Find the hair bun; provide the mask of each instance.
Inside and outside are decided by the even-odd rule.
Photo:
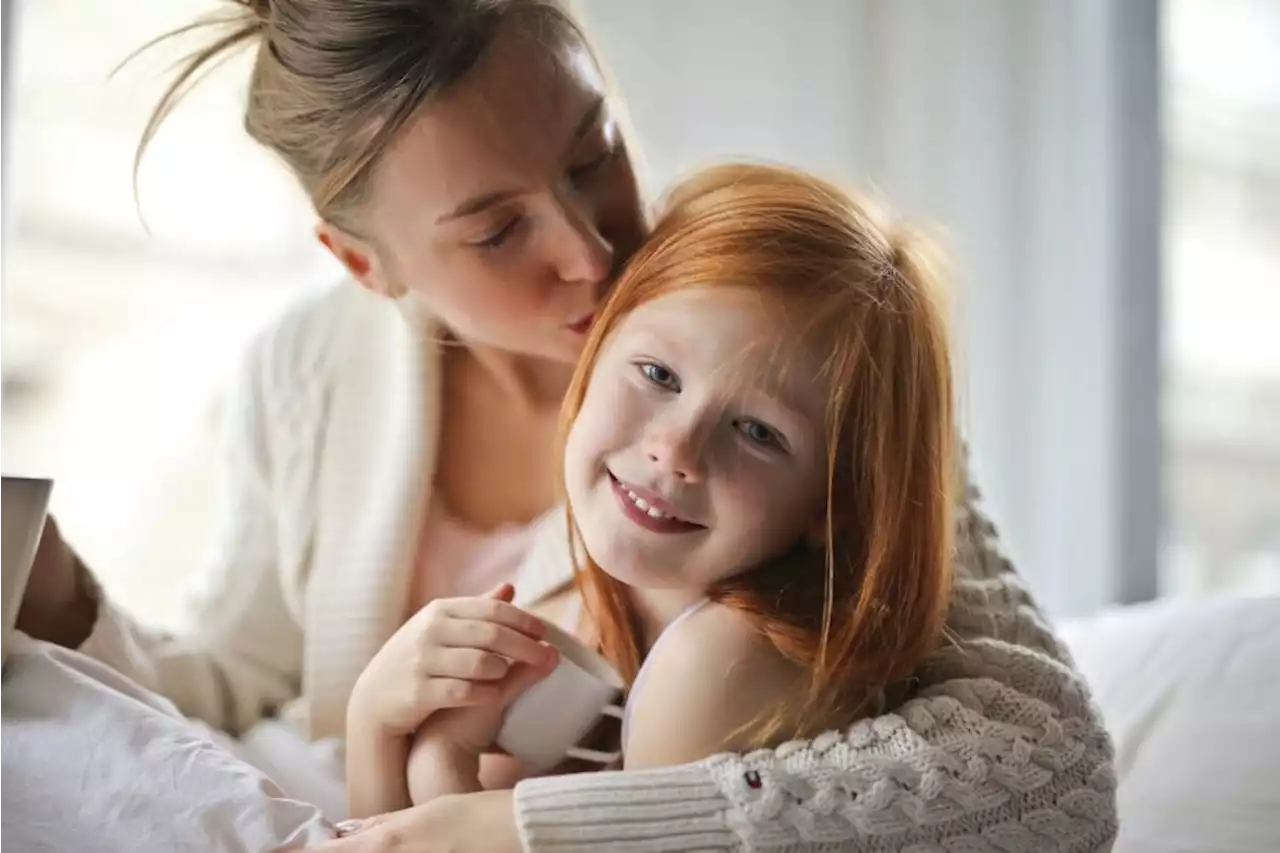
[[[260,22],[265,23],[269,20],[271,12],[271,0],[235,0],[241,5],[250,11]]]
[[[901,223],[894,225],[888,235],[889,255],[889,263],[895,270],[902,271],[910,261],[917,242],[917,235],[908,227]]]

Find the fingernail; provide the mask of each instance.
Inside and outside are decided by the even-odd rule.
[[[362,820],[356,819],[349,819],[337,823],[335,827],[338,837],[343,837],[354,834],[360,830],[363,824]]]

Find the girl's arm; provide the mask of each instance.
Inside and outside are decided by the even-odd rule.
[[[376,726],[354,718],[349,714],[345,747],[348,812],[354,818],[396,811],[412,805],[406,769],[410,752],[410,738],[403,736],[388,735]]]
[[[648,658],[644,680],[629,701],[627,735],[623,750],[625,770],[672,766],[697,761],[722,752],[731,752],[746,748],[762,720],[787,703],[794,707],[803,701],[803,689],[807,686],[800,669],[782,657],[740,614],[712,603],[670,629]]]

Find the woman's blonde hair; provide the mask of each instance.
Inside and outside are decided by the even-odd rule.
[[[228,0],[228,11],[186,26],[143,47],[201,28],[213,28],[220,33],[185,62],[151,114],[135,155],[135,177],[145,151],[167,116],[201,75],[231,51],[248,44],[255,49],[244,122],[249,136],[279,156],[297,177],[320,217],[354,232],[355,212],[366,193],[370,172],[406,125],[430,99],[457,83],[474,67],[505,26],[513,23],[557,44],[579,44],[591,51],[589,40],[568,9],[558,0]]]
[[[703,171],[674,190],[652,236],[627,267],[589,337],[563,407],[564,434],[580,410],[594,366],[606,340],[633,309],[665,294],[688,288],[745,287],[759,293],[800,334],[821,347],[821,380],[828,385],[825,549],[800,546],[775,561],[719,583],[709,590],[710,599],[743,612],[781,653],[807,670],[811,678],[804,707],[780,709],[755,732],[763,743],[786,722],[790,735],[802,736],[867,711],[867,699],[905,684],[940,638],[949,596],[957,464],[950,354],[939,269],[924,238],[826,182],[794,170],[762,165],[727,165]],[[588,558],[576,567],[576,581],[603,651],[630,682],[642,659],[641,632],[625,587]],[[570,535],[581,542],[570,508]]]

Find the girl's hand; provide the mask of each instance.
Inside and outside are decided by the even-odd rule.
[[[339,827],[339,838],[307,849],[306,853],[472,853],[521,853],[522,847],[516,823],[512,790],[502,790],[441,797],[421,805],[361,821],[353,821]]]
[[[478,756],[491,750],[502,725],[506,710],[519,695],[552,672],[557,662],[556,651],[552,646],[552,652],[546,663],[535,666],[520,664],[513,667],[510,677],[505,679],[501,690],[495,701],[466,707],[443,710],[424,723],[416,735],[415,742],[429,740],[446,742],[455,750]]]
[[[491,748],[501,727],[506,708],[516,697],[552,671],[555,664],[549,663],[539,667],[516,663],[497,702],[469,707],[447,709],[433,715],[418,729],[407,757],[405,773],[410,803],[421,804],[445,795],[478,791],[507,776],[522,777],[527,770],[514,758],[494,755],[481,759]]]
[[[386,643],[362,673],[354,689],[350,705],[351,716],[385,736],[408,736],[438,709],[504,705],[515,685],[526,683],[528,668],[546,673],[556,659],[556,649],[541,642],[545,627],[538,618],[509,604],[514,591],[510,584],[502,584],[485,596],[435,600],[416,613]]]

